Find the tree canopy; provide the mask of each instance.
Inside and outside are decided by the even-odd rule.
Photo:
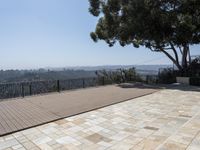
[[[135,47],[146,46],[144,47],[148,48],[153,51],[159,52],[163,52],[177,66],[179,70],[183,70],[188,67],[191,62],[190,53],[190,45],[199,44],[200,42],[200,0],[89,0],[90,4],[89,12],[93,15],[99,18],[95,31],[91,33],[91,38],[96,42],[99,40],[103,40],[111,46],[113,46],[118,41],[122,47],[123,46],[131,44]]]

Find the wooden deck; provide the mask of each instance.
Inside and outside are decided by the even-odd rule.
[[[114,85],[111,86],[84,89],[80,90],[70,91],[59,93],[55,93],[41,96],[37,96],[29,97],[22,99],[13,99],[6,101],[0,102],[0,136],[4,135],[25,129],[60,119],[66,117],[81,113],[99,108],[120,102],[137,97],[153,93],[158,89],[148,88],[124,88]]]

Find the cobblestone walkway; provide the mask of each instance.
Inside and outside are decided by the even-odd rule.
[[[171,90],[163,90],[150,95],[113,105],[93,111],[67,118],[47,124],[19,132],[9,135],[0,138],[0,149],[16,149],[20,150],[24,149],[31,150],[43,149],[84,150],[102,150],[106,149],[111,150],[183,150],[187,149],[190,150],[200,150],[200,92],[191,91]]]

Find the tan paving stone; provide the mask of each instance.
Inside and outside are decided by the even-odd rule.
[[[36,145],[29,141],[27,142],[20,143],[22,144],[24,148],[28,149],[32,149],[32,148],[36,147]]]
[[[173,142],[168,142],[166,143],[160,148],[158,149],[161,150],[185,150],[187,147],[188,146],[181,143]]]
[[[77,119],[71,122],[77,125],[80,125],[86,122],[84,119],[80,118]]]
[[[68,121],[63,119],[61,120],[55,121],[56,124],[60,125],[64,124],[68,122]]]
[[[13,149],[22,146],[21,148],[28,149],[46,149],[79,150],[159,150],[200,150],[200,93],[193,91],[169,90],[164,90],[153,94],[103,108],[75,116],[66,118],[61,120],[23,131],[6,136],[0,138],[0,148],[6,148]]]
[[[24,147],[20,144],[16,145],[11,148],[15,150],[21,148],[22,148]]]
[[[95,133],[85,138],[94,143],[102,142],[100,141],[108,142],[112,141],[112,140],[105,137],[97,133]]]

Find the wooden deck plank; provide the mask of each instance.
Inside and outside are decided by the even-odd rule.
[[[84,89],[80,90],[70,91],[60,93],[56,93],[47,95],[39,96],[35,96],[22,99],[23,98],[13,99],[9,100],[0,102],[0,136],[21,130],[25,129],[45,123],[56,120],[73,115],[81,113],[106,106],[113,104],[144,95],[151,94],[159,89],[147,88],[122,88],[115,85],[109,86]]]
[[[17,125],[15,126],[19,129],[21,129],[22,127],[26,128],[25,127],[32,124],[30,122],[29,124],[26,120],[22,119],[20,115],[19,116],[19,111],[14,110],[18,107],[16,107],[12,105],[8,105],[11,106],[6,108],[13,114],[15,114],[15,117],[14,117],[16,121]]]

